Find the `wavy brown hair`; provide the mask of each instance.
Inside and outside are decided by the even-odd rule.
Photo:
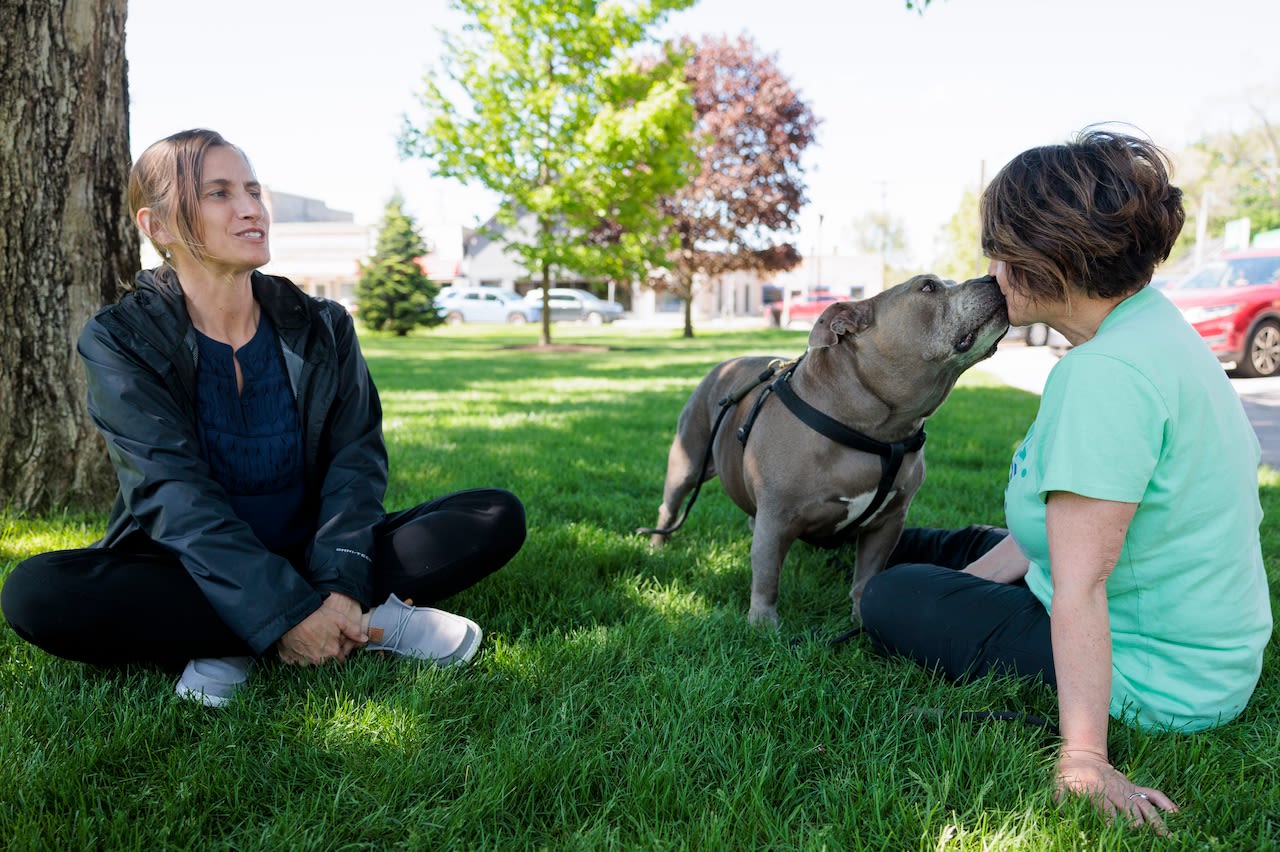
[[[1090,126],[1069,143],[1033,148],[1015,157],[994,178],[981,197],[982,245],[984,254],[1007,265],[1009,285],[1035,301],[1069,299],[1072,289],[1097,297],[1110,298],[1131,294],[1148,283],[1157,264],[1167,258],[1185,220],[1181,190],[1170,184],[1168,156],[1150,141]]]

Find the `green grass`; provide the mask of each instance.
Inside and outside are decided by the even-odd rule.
[[[529,543],[507,568],[447,603],[486,627],[485,652],[464,672],[362,656],[343,667],[307,671],[266,665],[231,708],[213,712],[173,697],[172,676],[152,669],[102,670],[49,657],[0,627],[0,837],[8,848],[589,849],[1256,849],[1280,845],[1280,672],[1270,654],[1259,689],[1240,721],[1192,738],[1113,730],[1112,759],[1138,783],[1159,786],[1181,804],[1168,842],[1104,823],[1085,802],[1054,805],[1049,787],[1055,740],[1039,728],[1008,722],[975,723],[919,711],[1010,710],[1057,718],[1051,692],[994,678],[955,688],[908,663],[877,658],[860,638],[831,650],[810,634],[832,635],[848,625],[847,583],[828,553],[797,544],[783,573],[778,634],[748,628],[749,536],[745,517],[710,483],[669,548],[652,554],[632,529],[655,522],[668,443],[683,400],[712,363],[741,353],[799,354],[804,335],[782,331],[708,333],[688,342],[669,334],[557,327],[557,341],[590,344],[595,352],[529,352],[535,330],[442,330],[400,339],[365,334],[363,344],[383,396],[392,469],[389,509],[471,485],[505,485],[526,501]],[[1037,398],[989,379],[978,369],[967,375],[929,425],[929,478],[913,504],[912,524],[999,523],[1008,458],[1035,412]],[[103,515],[0,519],[0,574],[35,551],[84,545],[101,533]],[[1264,470],[1259,485],[1269,519],[1280,513],[1280,477]],[[1272,580],[1280,570],[1280,532],[1269,522],[1263,538]]]

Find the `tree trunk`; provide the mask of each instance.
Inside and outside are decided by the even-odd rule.
[[[116,483],[102,443],[86,411],[84,374],[74,349],[81,327],[97,308],[116,299],[122,282],[131,280],[139,265],[139,244],[126,209],[126,184],[130,165],[125,44],[126,0],[6,0],[0,7],[0,141],[0,365],[0,509],[33,514],[64,506],[105,510]]]
[[[545,347],[551,345],[551,312],[549,292],[551,283],[550,276],[550,268],[547,262],[543,261],[541,265],[540,279],[542,306],[540,345]]]
[[[684,317],[683,338],[691,340],[694,336],[694,332],[692,319],[695,294],[694,281],[694,273],[684,268],[677,269],[678,292],[682,296]]]

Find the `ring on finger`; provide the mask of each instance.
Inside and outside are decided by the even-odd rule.
[[[1145,800],[1149,798],[1147,794],[1143,792],[1139,791],[1135,791],[1126,797],[1126,801],[1131,801],[1136,798],[1139,798]]]

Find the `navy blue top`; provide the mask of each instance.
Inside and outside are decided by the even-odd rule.
[[[305,496],[300,419],[275,330],[264,313],[253,338],[235,353],[243,378],[243,391],[237,389],[232,347],[198,332],[197,408],[204,455],[217,482],[227,491],[233,512],[251,526],[260,541],[273,552],[287,554],[302,545],[312,536],[304,514]]]

